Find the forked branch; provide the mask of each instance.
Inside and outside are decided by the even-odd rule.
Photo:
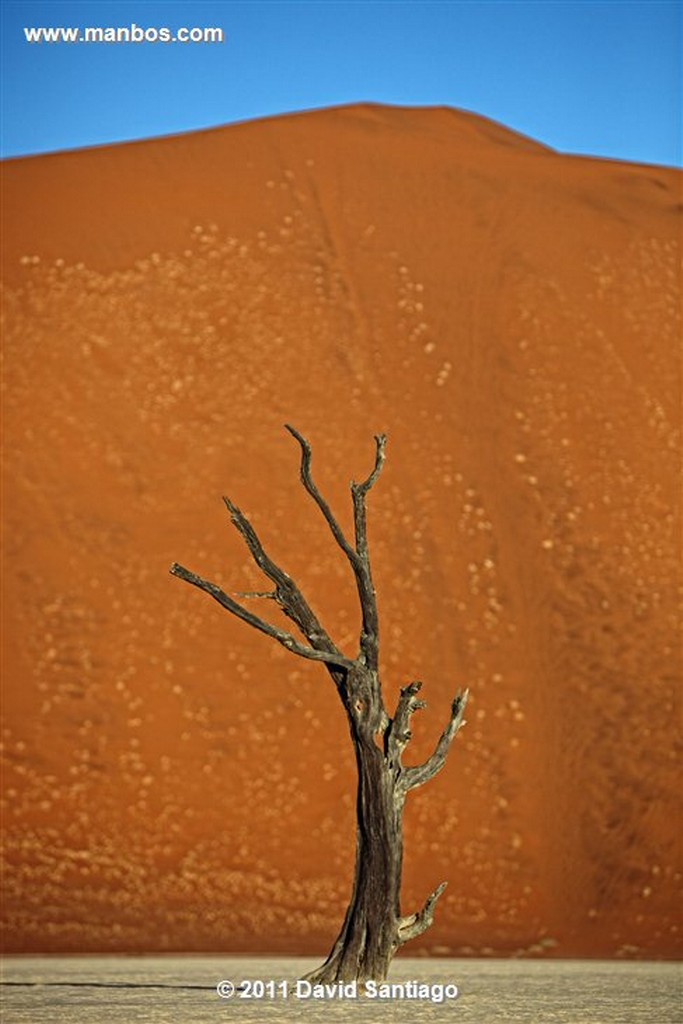
[[[430,780],[443,768],[452,742],[456,734],[464,723],[463,717],[469,694],[467,689],[455,697],[452,704],[450,719],[439,740],[433,754],[421,765],[405,769],[401,777],[403,787],[406,791],[422,785]]]
[[[365,503],[367,494],[379,477],[385,458],[386,435],[375,435],[376,449],[375,462],[372,472],[361,484],[351,483],[351,489],[354,512],[355,548],[351,546],[328,504],[321,494],[312,478],[311,469],[312,450],[309,441],[290,425],[285,425],[290,434],[299,442],[302,455],[300,475],[303,486],[319,507],[336,541],[348,559],[355,576],[362,614],[362,628],[360,640],[360,656],[364,664],[373,671],[377,671],[379,660],[379,623],[376,598],[371,572],[367,541],[366,507]]]
[[[308,604],[299,588],[289,575],[280,568],[265,551],[261,542],[252,525],[242,511],[228,499],[224,497],[224,502],[230,514],[232,522],[245,541],[255,563],[275,585],[275,593],[260,595],[273,597],[285,613],[299,628],[314,649],[341,656],[337,648]]]
[[[170,570],[171,574],[197,587],[210,595],[223,607],[254,628],[276,640],[289,651],[309,660],[320,661],[333,668],[348,670],[354,668],[354,663],[339,653],[315,649],[300,643],[289,633],[276,627],[244,608],[215,584],[190,571],[177,563],[173,563]]]
[[[309,659],[324,662],[329,668],[338,686],[343,680],[334,670],[348,670],[358,663],[346,658],[339,650],[323,627],[296,584],[266,552],[254,528],[242,511],[228,499],[224,498],[232,522],[243,538],[255,563],[276,586],[273,592],[254,591],[240,596],[271,597],[297,626],[311,646],[298,642],[291,634],[274,626],[245,608],[213,583],[174,562],[171,573],[207,592],[227,610],[253,627],[275,639],[292,652]],[[357,551],[350,545],[327,503],[318,490],[311,476],[311,447],[309,442],[291,426],[286,427],[299,443],[302,451],[301,478],[303,485],[321,510],[337,542],[345,553],[354,571],[362,608],[361,654],[363,663],[376,671],[378,659],[378,631],[376,601],[370,574],[365,523],[365,496],[378,478],[384,459],[385,439],[383,435],[376,437],[377,449],[374,470],[362,484],[352,484]]]

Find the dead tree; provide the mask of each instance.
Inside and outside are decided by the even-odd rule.
[[[302,658],[322,662],[333,679],[348,719],[358,770],[356,856],[352,895],[341,930],[325,963],[307,977],[314,982],[385,980],[393,956],[404,943],[420,935],[432,924],[436,903],[447,885],[445,881],[436,887],[418,912],[403,916],[399,905],[403,854],[402,817],[407,793],[432,779],[443,767],[451,744],[462,723],[468,692],[459,693],[452,702],[450,718],[431,756],[422,765],[403,765],[403,753],[411,737],[411,716],[426,705],[418,696],[422,684],[415,681],[403,687],[392,718],[385,709],[379,675],[379,622],[368,548],[366,516],[366,496],[380,476],[385,457],[386,437],[376,436],[375,466],[365,481],[351,484],[355,538],[351,545],[311,476],[311,445],[291,425],[286,427],[301,447],[301,482],[323,515],[334,538],[348,560],[355,579],[362,616],[359,650],[354,658],[347,657],[332,640],[295,583],[269,556],[247,517],[228,498],[224,500],[233,523],[245,541],[254,561],[275,587],[266,594],[241,595],[273,598],[307,642],[253,614],[216,585],[174,562],[170,573],[210,594],[222,607]]]

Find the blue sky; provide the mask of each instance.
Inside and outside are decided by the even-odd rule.
[[[406,105],[448,105],[480,113],[562,151],[659,164],[681,164],[682,85],[681,2],[605,0],[478,0],[474,2],[394,2],[315,0],[307,2],[90,2],[36,2],[4,0],[2,7],[2,156],[14,156],[169,134],[269,115],[363,100]],[[133,23],[143,28],[222,27],[224,44],[28,44],[23,27],[121,27]]]

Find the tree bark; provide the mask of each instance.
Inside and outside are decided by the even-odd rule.
[[[403,853],[402,817],[407,792],[431,780],[444,765],[453,739],[462,724],[469,691],[458,694],[452,702],[450,718],[430,758],[418,766],[403,766],[402,755],[411,737],[411,716],[426,705],[418,696],[422,684],[416,681],[402,688],[393,719],[386,713],[379,678],[379,622],[367,542],[366,497],[382,470],[386,438],[378,434],[374,469],[364,482],[351,484],[354,518],[354,545],[350,544],[311,476],[311,446],[293,427],[286,427],[301,447],[301,482],[322,513],[337,544],[345,554],[355,577],[362,614],[362,626],[357,657],[349,659],[330,638],[294,581],[268,556],[250,522],[231,501],[224,499],[234,525],[244,539],[255,562],[276,587],[273,591],[239,595],[272,598],[308,641],[307,645],[246,609],[216,585],[174,562],[171,573],[211,595],[224,609],[275,640],[297,656],[323,663],[336,685],[348,719],[356,759],[358,778],[355,872],[352,893],[342,928],[326,961],[306,978],[315,983],[384,980],[395,952],[404,943],[421,934],[432,924],[435,906],[447,884],[443,881],[430,895],[420,911],[407,916],[401,915],[400,896]]]
[[[314,983],[326,983],[385,979],[395,952],[406,942],[424,932],[432,924],[435,905],[447,885],[444,881],[430,895],[421,911],[406,917],[401,914],[400,896],[403,855],[403,811],[407,792],[426,781],[427,765],[432,777],[443,766],[451,740],[461,726],[467,691],[453,702],[452,717],[433,756],[419,768],[405,768],[401,762],[402,751],[410,738],[409,717],[426,704],[414,696],[421,688],[419,681],[403,688],[394,720],[382,720],[382,710],[374,704],[373,695],[381,692],[375,675],[358,670],[349,674],[346,690],[342,695],[350,724],[358,771],[356,853],[352,894],[342,928],[326,961],[305,978]],[[379,732],[374,731],[378,722],[385,721]]]
[[[306,978],[314,983],[385,978],[392,958],[398,945],[398,927],[400,919],[400,891],[403,850],[402,819],[404,797],[396,786],[396,777],[376,741],[377,727],[386,728],[383,710],[376,698],[380,693],[376,674],[364,668],[348,674],[342,697],[349,721],[358,774],[355,872],[352,895],[341,931],[325,963]]]

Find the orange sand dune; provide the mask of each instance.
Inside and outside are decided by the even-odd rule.
[[[271,554],[297,579],[332,635],[353,655],[359,617],[348,567],[298,480],[298,449],[281,425],[290,421],[312,439],[316,477],[346,526],[350,525],[348,481],[370,471],[375,431],[389,434],[387,468],[370,498],[370,536],[381,615],[384,686],[391,707],[402,684],[420,677],[429,706],[414,722],[414,762],[430,754],[457,688],[472,689],[468,720],[440,777],[413,794],[407,810],[404,907],[416,910],[441,879],[451,880],[421,949],[440,954],[673,956],[682,952],[676,896],[681,880],[675,736],[680,679],[678,452],[681,174],[671,170],[562,156],[481,118],[451,110],[356,106],[256,122],[173,138],[6,162],[4,171],[5,441],[4,943],[10,951],[189,950],[328,952],[349,895],[354,845],[354,764],[343,713],[324,667],[302,662],[167,573],[174,559],[237,592],[265,588],[220,500],[226,493],[248,513]],[[253,602],[262,614],[277,615],[270,602]]]

